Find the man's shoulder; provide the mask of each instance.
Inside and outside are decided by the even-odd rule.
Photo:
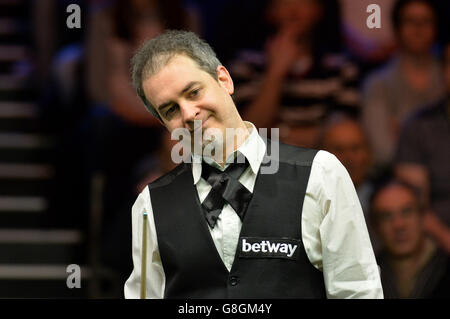
[[[330,166],[334,166],[340,163],[336,156],[326,150],[297,146],[280,142],[278,142],[279,148],[279,157],[278,161],[281,163],[300,164],[307,164],[311,165],[313,162],[322,166],[326,167]],[[268,138],[265,142],[267,145],[267,149],[273,151],[273,146],[272,148],[271,143],[276,143]],[[273,158],[273,153],[269,156]]]
[[[149,190],[154,189],[160,187],[165,186],[173,182],[175,179],[177,177],[184,172],[189,169],[190,164],[182,162],[184,163],[182,163],[178,165],[170,171],[164,174],[158,178],[154,181],[148,184]]]
[[[279,142],[279,163],[298,163],[300,162],[305,163],[309,163],[311,164],[319,150],[310,148],[301,147],[283,143]],[[273,143],[273,140],[268,143]]]
[[[283,163],[300,166],[310,166],[317,174],[325,176],[329,178],[340,176],[343,174],[347,174],[346,169],[335,155],[325,150],[300,147],[280,143],[280,163]]]

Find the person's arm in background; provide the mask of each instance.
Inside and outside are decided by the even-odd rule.
[[[157,119],[148,111],[143,103],[136,94],[130,82],[129,67],[128,45],[112,37],[107,43],[110,63],[109,67],[107,69],[108,74],[107,79],[107,83],[110,105],[114,113],[126,121],[139,126],[159,126],[161,125]]]
[[[268,60],[267,67],[264,73],[261,86],[256,96],[243,110],[243,119],[252,122],[258,128],[262,127],[267,128],[271,127],[278,116],[281,100],[283,84],[285,78],[291,66],[297,57],[298,51],[295,40],[288,30],[277,34],[275,38],[268,44],[266,56]]]
[[[126,299],[136,299],[140,298],[141,275],[142,237],[143,224],[142,226],[144,212],[148,214],[147,249],[147,259],[146,298],[153,299],[161,299],[164,297],[165,283],[165,276],[160,257],[153,214],[151,204],[149,189],[146,187],[139,195],[132,208],[132,256],[134,268],[124,287],[124,294]]]
[[[395,123],[389,111],[387,92],[389,88],[384,85],[382,77],[375,75],[368,78],[364,84],[362,95],[362,123],[368,137],[370,144],[373,148],[373,153],[375,158],[376,164],[382,166],[388,164],[392,159],[395,146],[396,137],[395,132]]]
[[[302,220],[302,235],[308,257],[313,265],[323,272],[327,296],[331,299],[343,298],[366,299],[383,299],[383,293],[380,276],[361,206],[354,187],[349,175],[344,167],[334,155],[325,151],[319,151],[314,160],[305,198]]]

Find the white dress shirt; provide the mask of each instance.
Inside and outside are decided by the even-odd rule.
[[[302,211],[302,239],[306,253],[312,265],[323,272],[327,298],[383,298],[381,282],[378,268],[372,248],[362,210],[355,189],[347,171],[334,155],[325,151],[319,151],[313,160]],[[163,298],[165,287],[165,276],[159,252],[149,188],[147,186],[139,195],[132,208],[132,250],[134,269],[124,287],[125,298],[139,298],[140,288],[142,231],[143,214],[147,211],[148,217],[147,264],[147,298]],[[229,204],[225,204],[215,227],[209,229],[218,252],[226,268],[230,271],[235,255],[242,223],[239,217]],[[246,157],[250,165],[238,180],[253,193],[256,178],[266,150],[266,145],[252,123],[245,122],[251,134],[235,152],[239,152]],[[206,197],[212,187],[201,176],[201,161],[195,160],[197,155],[193,155],[192,171],[193,178],[201,203]],[[229,164],[222,168],[216,163],[205,158],[208,163],[224,170]],[[232,161],[235,154],[230,154],[226,162]]]

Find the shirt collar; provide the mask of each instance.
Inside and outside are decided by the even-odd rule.
[[[266,145],[262,138],[260,137],[256,128],[251,122],[244,121],[245,124],[250,134],[245,141],[241,145],[238,149],[228,156],[227,161],[228,162],[232,159],[236,152],[240,152],[241,154],[245,156],[249,163],[253,173],[256,175],[258,172],[266,151]],[[192,169],[194,184],[198,183],[201,177],[202,169],[202,157],[197,154],[192,154]],[[219,167],[221,166],[209,158],[205,158],[206,163]],[[229,165],[227,162],[224,168],[224,169]]]

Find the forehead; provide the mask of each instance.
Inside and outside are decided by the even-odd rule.
[[[156,78],[160,79],[172,76],[176,76],[177,78],[180,77],[176,75],[180,74],[180,72],[184,75],[190,74],[195,75],[199,75],[199,73],[206,73],[199,67],[197,63],[190,58],[184,55],[177,54],[171,57],[165,62],[163,66],[159,67],[155,74],[147,77],[144,82],[149,79]]]
[[[399,208],[411,205],[416,203],[416,200],[413,194],[408,189],[403,186],[399,185],[390,185],[378,193],[374,202],[375,206],[379,209],[388,209],[393,208],[391,209]]]
[[[332,124],[328,129],[326,133],[326,139],[330,141],[336,142],[349,143],[360,142],[364,142],[364,135],[361,129],[357,124],[350,121],[346,121],[340,123]]]
[[[176,55],[169,60],[166,65],[160,68],[157,73],[144,79],[142,85],[147,99],[153,104],[162,102],[163,99],[173,98],[173,95],[182,91],[186,84],[192,81],[204,82],[208,80],[209,74],[200,68],[193,60],[186,56],[182,55]]]

